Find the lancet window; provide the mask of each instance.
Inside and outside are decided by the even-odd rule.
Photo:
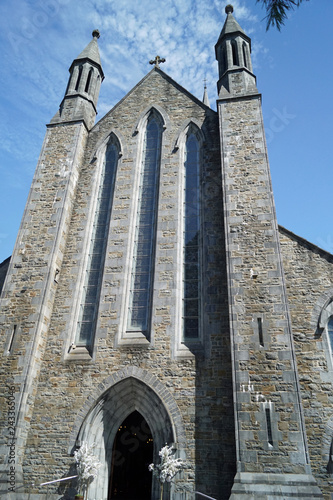
[[[161,148],[162,128],[161,121],[157,113],[153,111],[148,118],[144,137],[140,178],[139,192],[134,240],[134,254],[131,281],[130,299],[127,330],[142,332],[148,339],[150,326],[152,291],[156,235],[156,222]]]
[[[232,53],[233,65],[235,66],[239,66],[238,52],[237,43],[235,40],[232,40],[231,45],[232,49]]]
[[[76,346],[86,346],[88,350],[92,347],[96,324],[100,295],[102,277],[103,273],[109,226],[110,214],[112,206],[115,177],[116,173],[119,155],[119,146],[115,137],[112,137],[107,147],[103,164],[95,213],[89,248],[88,260],[84,279],[83,292],[80,308],[76,342]]]
[[[201,258],[200,211],[200,143],[194,131],[190,129],[187,135],[185,147],[184,177],[183,212],[183,334],[184,340],[199,339],[200,311],[200,294],[201,282],[200,278],[201,270]]]
[[[89,91],[90,84],[93,73],[93,68],[90,68],[87,79],[85,87],[85,92],[88,93]]]
[[[75,87],[75,91],[78,91],[82,75],[83,68],[81,64],[79,67],[79,70],[78,75]]]
[[[249,67],[247,57],[246,45],[244,41],[242,44],[242,48],[243,56],[244,65],[247,69]]]

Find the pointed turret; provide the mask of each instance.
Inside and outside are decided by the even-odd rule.
[[[101,62],[99,52],[98,44],[97,40],[100,38],[100,34],[98,30],[94,30],[92,33],[93,38],[83,51],[81,52],[77,58],[73,63],[73,64],[78,61],[82,61],[88,59],[97,66],[101,67]]]
[[[233,9],[232,5],[227,5],[225,9],[227,17],[217,43],[215,46],[216,58],[218,62],[219,70],[218,92],[219,96],[225,96],[229,94],[238,95],[252,93],[257,93],[256,80],[252,72],[251,51],[251,40],[245,33],[233,16]]]
[[[209,96],[208,98],[207,87],[205,83],[204,88],[204,92],[202,101],[206,106],[210,107]]]
[[[104,79],[104,75],[101,64],[97,39],[100,37],[99,30],[94,30],[92,34],[93,38],[87,46],[73,62],[69,69],[70,77],[64,98],[57,113],[51,121],[51,124],[62,122],[83,121],[89,131],[94,124],[97,112],[97,104],[101,83]]]

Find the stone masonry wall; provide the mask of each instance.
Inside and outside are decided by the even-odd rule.
[[[327,424],[333,419],[333,376],[331,355],[326,336],[326,332],[318,329],[319,313],[327,299],[331,298],[333,277],[333,256],[283,229],[280,229],[280,238],[293,331],[301,391],[312,471],[323,493],[326,500],[331,500],[333,481],[332,475],[328,474],[327,468],[329,457],[329,447],[324,454],[325,443],[327,439],[332,442],[333,432],[328,433]]]
[[[69,452],[75,444],[72,437],[87,399],[94,400],[105,380],[127,367],[137,367],[159,380],[175,402],[180,412],[185,431],[185,451],[189,466],[180,477],[180,486],[190,490],[194,488],[218,499],[229,498],[235,467],[235,453],[230,348],[223,237],[222,204],[217,115],[174,84],[158,70],[154,70],[96,125],[90,134],[81,171],[73,214],[45,349],[24,464],[25,481],[37,483],[70,474],[73,460]],[[153,300],[152,341],[144,345],[118,345],[119,329],[124,320],[121,315],[127,284],[124,278],[130,265],[131,218],[136,197],[135,186],[138,144],[138,134],[134,134],[137,122],[151,105],[163,110],[166,121],[163,134]],[[117,174],[94,352],[91,359],[71,361],[68,351],[73,333],[69,326],[74,317],[72,309],[82,257],[86,249],[82,248],[87,220],[92,202],[91,195],[96,181],[93,158],[99,145],[113,131],[121,141],[122,155]],[[189,343],[186,357],[177,356],[177,330],[176,302],[180,300],[179,281],[179,243],[182,237],[179,233],[180,196],[179,189],[182,160],[181,148],[175,148],[177,137],[190,118],[199,124],[205,136],[202,167],[203,271],[203,342],[194,348]]]

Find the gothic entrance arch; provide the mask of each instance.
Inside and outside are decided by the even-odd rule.
[[[76,441],[79,446],[85,441],[89,444],[95,444],[94,453],[102,464],[97,477],[90,486],[88,492],[88,500],[132,500],[130,491],[125,492],[122,475],[142,466],[142,472],[150,462],[159,463],[158,453],[162,446],[173,443],[178,451],[183,454],[185,446],[185,434],[179,410],[173,398],[166,388],[154,377],[143,371],[143,377],[147,377],[147,383],[137,378],[139,369],[135,371],[136,376],[130,376],[127,368],[126,376],[115,382],[91,405],[87,415],[80,427]],[[159,497],[157,481],[150,474],[150,484],[148,474],[143,479],[142,492],[146,492],[142,499],[147,500],[153,500]],[[123,468],[118,470],[119,461],[123,463]],[[122,489],[123,496],[120,496],[119,485]],[[127,433],[122,429],[126,424]]]

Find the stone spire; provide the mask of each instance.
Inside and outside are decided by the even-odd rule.
[[[104,79],[104,75],[101,63],[98,45],[98,39],[100,35],[98,30],[94,30],[92,34],[93,38],[86,47],[73,62],[69,69],[70,76],[65,95],[58,112],[51,121],[51,124],[62,122],[83,121],[89,131],[94,124],[97,112],[97,104],[101,83]]]
[[[215,46],[216,58],[218,62],[219,71],[218,92],[219,96],[225,96],[229,94],[236,95],[252,93],[257,93],[255,77],[252,72],[251,51],[251,40],[243,30],[233,16],[233,9],[232,5],[227,5],[225,9],[227,17],[219,37],[218,41]]]
[[[93,38],[83,51],[82,51],[74,62],[76,61],[88,59],[95,64],[101,68],[101,63],[99,51],[98,44],[97,40],[100,38],[100,34],[98,30],[94,30],[92,33]]]
[[[250,42],[250,40],[240,26],[233,16],[232,14],[233,12],[233,6],[229,4],[230,5],[227,5],[225,9],[225,13],[227,14],[227,18],[220,34],[219,40],[225,36],[226,35],[232,33],[236,33],[238,32],[244,35]]]
[[[210,107],[210,104],[208,96],[207,89],[206,81],[205,80],[204,88],[204,92],[202,101],[206,106]]]

